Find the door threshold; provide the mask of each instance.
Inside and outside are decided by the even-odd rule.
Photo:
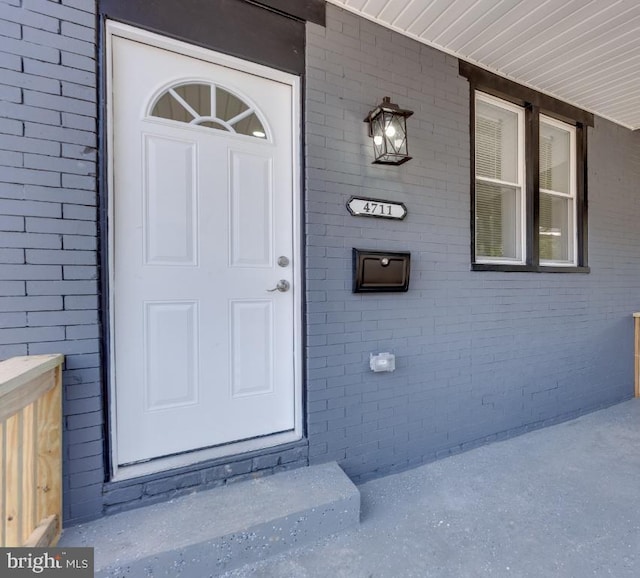
[[[118,466],[110,482],[118,482],[191,465],[202,462],[227,456],[235,455],[273,447],[300,440],[302,435],[293,430],[210,448],[202,449],[165,457],[158,458],[129,465]]]

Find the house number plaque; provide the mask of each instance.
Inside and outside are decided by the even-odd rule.
[[[347,208],[351,215],[358,216],[364,216],[393,219],[401,220],[405,218],[407,214],[406,206],[402,203],[397,203],[376,199],[355,197],[351,197],[347,203]]]

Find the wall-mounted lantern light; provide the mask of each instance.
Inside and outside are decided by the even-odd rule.
[[[399,165],[411,159],[408,153],[406,119],[413,114],[413,111],[400,109],[398,105],[391,102],[389,97],[384,97],[382,103],[372,110],[364,120],[369,124],[369,136],[373,138],[374,153],[375,159],[373,164],[386,164]]]

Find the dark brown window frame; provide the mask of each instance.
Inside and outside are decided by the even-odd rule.
[[[588,235],[587,168],[587,127],[593,127],[594,121],[593,114],[466,62],[459,61],[459,73],[468,79],[470,88],[470,143],[471,205],[470,216],[471,238],[471,270],[484,271],[570,273],[588,273]],[[525,110],[525,156],[526,162],[524,191],[525,195],[526,225],[525,237],[526,251],[524,264],[506,264],[476,263],[475,243],[475,97],[477,90],[521,107]],[[541,113],[576,127],[576,224],[577,264],[569,266],[540,265],[538,236],[539,220],[539,130]]]

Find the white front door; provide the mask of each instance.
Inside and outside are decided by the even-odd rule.
[[[118,464],[123,464],[295,430],[295,314],[294,203],[294,160],[293,85],[255,73],[236,69],[222,56],[219,64],[169,49],[114,35],[111,42],[112,192],[111,203],[113,339]]]

